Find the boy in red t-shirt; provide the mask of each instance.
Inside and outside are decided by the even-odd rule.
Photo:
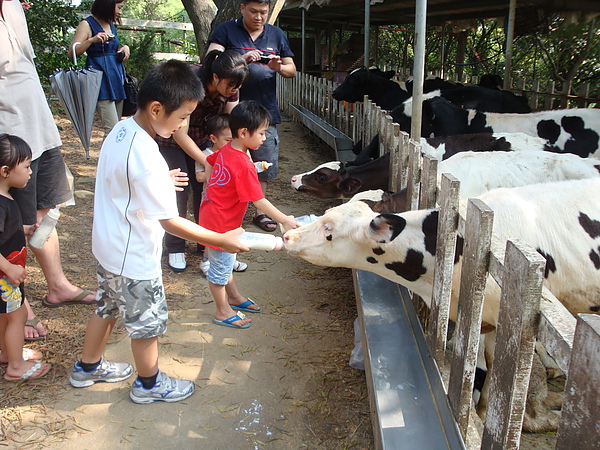
[[[247,153],[248,149],[257,149],[265,140],[265,134],[271,119],[268,110],[257,102],[252,100],[240,102],[231,112],[229,122],[233,140],[211,155],[207,157],[207,162],[213,167],[200,208],[199,225],[216,232],[223,232],[238,228],[243,221],[249,202],[281,224],[287,229],[299,227],[292,215],[285,215],[265,198],[259,182],[255,166]],[[242,296],[233,281],[233,266],[236,256],[214,247],[206,247],[210,264],[207,278],[217,309],[213,322],[220,325],[236,328],[247,328],[251,326],[251,320],[245,318],[244,314],[233,310],[258,313],[263,310],[253,301]]]

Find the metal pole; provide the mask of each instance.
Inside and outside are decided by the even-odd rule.
[[[370,30],[370,0],[365,0],[364,27],[364,63],[365,67],[369,68],[369,56],[370,58],[369,52]]]
[[[301,16],[302,20],[301,27],[301,52],[302,56],[301,67],[301,72],[305,74],[305,31],[306,33],[305,24],[305,9],[301,7]]]
[[[422,111],[423,84],[424,78],[425,43],[426,35],[426,22],[427,0],[417,0],[416,4],[415,19],[415,37],[413,77],[413,85],[411,131],[410,136],[412,140],[419,142],[421,135]]]
[[[446,23],[444,22],[442,26],[440,39],[441,41],[441,53],[440,57],[441,59],[441,63],[440,78],[444,79],[445,71],[445,40],[446,36],[445,31]]]
[[[511,83],[512,62],[513,48],[514,30],[515,26],[516,4],[517,0],[510,0],[509,8],[508,23],[506,34],[505,68],[504,75],[503,88],[506,90],[510,89]]]

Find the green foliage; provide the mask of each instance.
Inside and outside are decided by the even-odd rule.
[[[28,0],[29,9],[25,4],[25,13],[28,24],[29,35],[36,54],[35,64],[43,84],[49,85],[48,78],[57,68],[71,67],[72,63],[67,56],[67,48],[70,41],[66,36],[69,28],[76,26],[79,21],[74,9],[68,0]]]
[[[549,81],[555,82],[557,91],[576,63],[578,56],[584,51],[587,41],[590,23],[568,24],[561,18],[555,18],[544,31],[515,38],[513,45],[512,76],[513,80],[524,78],[528,84],[534,79],[539,80],[541,86],[546,86]],[[503,76],[505,63],[505,30],[502,23],[495,20],[480,20],[476,28],[467,32],[465,60],[461,66],[464,74],[468,77],[492,73]],[[398,27],[391,26],[380,30],[378,51],[379,65],[412,68],[414,52],[414,27],[410,25]],[[446,32],[443,36],[439,28],[429,27],[427,31],[425,68],[427,72],[438,73],[442,65],[442,35],[444,41],[444,71],[446,75],[456,73],[458,69],[457,54],[459,34]],[[595,27],[588,56],[581,64],[572,83],[576,90],[582,83],[590,83],[593,91],[600,80],[600,20]]]

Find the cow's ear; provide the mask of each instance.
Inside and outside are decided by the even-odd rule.
[[[340,184],[340,188],[344,193],[344,195],[352,195],[356,193],[360,188],[362,184],[361,181],[356,178],[345,178]]]
[[[393,214],[381,214],[374,218],[370,223],[370,235],[377,243],[388,243],[394,240],[402,231],[406,225],[406,221],[403,217]]]

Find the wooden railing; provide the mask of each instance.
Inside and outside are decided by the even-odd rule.
[[[395,191],[407,187],[412,209],[440,206],[433,302],[425,332],[429,350],[440,372],[457,425],[468,448],[518,448],[535,341],[540,340],[567,376],[567,386],[556,448],[565,449],[588,442],[591,448],[598,445],[598,430],[600,402],[595,381],[600,377],[600,316],[581,315],[575,320],[549,291],[542,287],[544,259],[526,243],[517,239],[503,243],[495,242],[491,234],[493,211],[481,201],[470,199],[465,217],[459,214],[458,201],[459,182],[451,175],[443,174],[439,193],[437,187],[437,161],[422,155],[419,143],[411,141],[387,113],[367,99],[351,106],[332,99],[333,83],[299,73],[295,79],[279,80],[279,99],[281,110],[288,111],[291,104],[303,106],[325,121],[365,144],[378,132],[380,137],[380,154],[391,152],[390,189]],[[480,332],[480,322],[485,282],[490,276],[500,285],[503,297],[496,333],[496,360],[491,372],[490,402],[485,422],[481,424],[474,413],[471,397]],[[465,239],[465,254],[476,256],[463,259],[459,298],[460,312],[455,329],[456,343],[450,361],[446,356],[446,345],[455,243],[457,232]],[[380,420],[374,418],[374,426],[380,426]],[[382,431],[375,429],[376,437]]]

